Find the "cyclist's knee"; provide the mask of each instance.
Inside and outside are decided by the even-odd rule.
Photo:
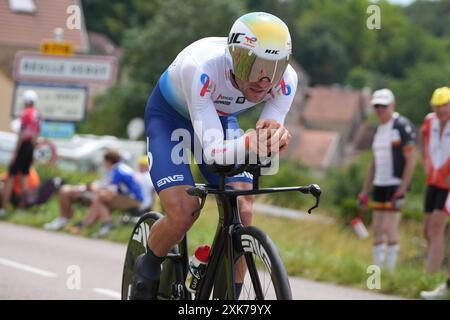
[[[173,230],[182,238],[192,225],[198,217],[198,213],[194,215],[191,214],[200,206],[196,198],[184,197],[180,197],[179,199],[175,199],[169,203],[164,204],[165,213],[168,220],[169,225],[173,226]]]
[[[252,220],[253,206],[254,196],[240,196],[242,197],[238,197],[238,203],[240,215],[242,223],[246,226],[251,225]]]

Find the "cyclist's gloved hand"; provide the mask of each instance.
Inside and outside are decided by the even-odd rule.
[[[360,192],[358,196],[358,200],[360,208],[361,207],[367,207],[368,205],[368,201],[369,199],[367,193],[363,192]]]

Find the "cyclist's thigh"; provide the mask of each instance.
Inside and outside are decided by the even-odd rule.
[[[170,187],[180,185],[194,185],[194,183],[190,169],[188,156],[184,157],[182,153],[187,153],[187,150],[183,149],[180,141],[171,141],[172,131],[178,129],[172,127],[171,123],[159,117],[155,117],[149,121],[149,127],[147,131],[148,141],[148,150],[150,173],[155,189],[158,194],[163,190]]]

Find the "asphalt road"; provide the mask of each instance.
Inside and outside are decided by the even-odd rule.
[[[56,232],[50,232],[38,229],[0,222],[0,299],[69,299],[120,299],[120,292],[122,268],[126,249],[125,245],[100,240],[84,238]],[[353,299],[373,300],[388,299],[400,299],[400,297],[389,296],[363,290],[357,290],[336,285],[296,278],[290,278],[294,299],[328,299],[332,300]]]

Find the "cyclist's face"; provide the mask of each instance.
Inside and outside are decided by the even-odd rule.
[[[244,94],[245,98],[249,101],[255,103],[259,102],[263,99],[273,86],[269,79],[265,77],[256,82],[245,81],[235,77],[235,79],[240,91]]]

